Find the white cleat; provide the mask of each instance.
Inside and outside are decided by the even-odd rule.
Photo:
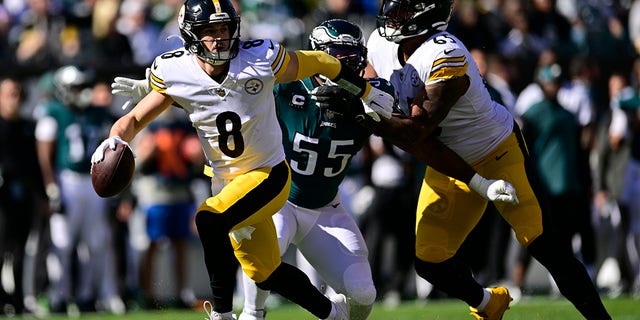
[[[213,310],[213,306],[212,305],[209,301],[205,301],[203,304],[203,308],[207,316],[208,317],[204,319],[206,320],[237,320],[236,316],[232,314],[231,316],[225,315],[217,312]]]
[[[329,316],[328,320],[349,320],[350,316],[350,309],[348,301],[346,296],[342,294],[338,294],[331,297],[330,299],[332,303],[332,311],[335,311],[333,317]]]
[[[239,320],[265,320],[266,314],[266,310],[262,309],[261,310],[251,311],[243,310],[239,317]]]

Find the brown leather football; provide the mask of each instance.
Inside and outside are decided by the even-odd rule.
[[[95,191],[100,197],[111,197],[120,193],[129,185],[133,177],[135,168],[135,162],[133,153],[129,147],[123,144],[117,144],[115,151],[108,148],[104,151],[104,157],[100,162],[92,164],[91,173],[92,184]]]

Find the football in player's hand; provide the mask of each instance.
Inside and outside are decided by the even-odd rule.
[[[92,184],[95,191],[100,197],[111,197],[120,193],[129,185],[133,177],[135,166],[134,155],[131,149],[125,144],[117,144],[115,151],[107,147],[104,152],[104,157],[101,161],[92,164],[91,173]]]

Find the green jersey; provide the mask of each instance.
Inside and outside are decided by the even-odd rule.
[[[57,128],[55,140],[56,144],[55,165],[58,170],[67,169],[81,173],[89,173],[91,164],[90,160],[92,153],[104,139],[108,137],[109,132],[113,119],[106,107],[95,107],[91,106],[84,109],[73,109],[65,106],[57,101],[53,101],[45,106],[45,115],[54,118],[57,124]]]
[[[371,134],[368,130],[356,123],[353,119],[344,117],[329,110],[318,108],[312,99],[310,93],[317,84],[311,77],[302,80],[278,85],[274,89],[278,117],[283,134],[283,143],[286,156],[292,171],[292,182],[289,201],[300,206],[312,209],[324,206],[334,199],[353,157],[361,148]]]
[[[555,102],[546,99],[533,105],[522,115],[523,125],[523,132],[531,153],[531,158],[538,171],[542,183],[550,195],[555,196],[567,194],[577,194],[583,190],[579,180],[578,150],[579,142],[579,125],[574,115]]]

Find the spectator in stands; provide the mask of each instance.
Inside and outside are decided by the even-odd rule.
[[[573,115],[579,126],[579,148],[578,161],[579,175],[576,177],[583,187],[578,200],[575,204],[580,213],[575,217],[573,233],[579,235],[580,241],[579,255],[595,283],[596,261],[596,250],[594,229],[591,217],[593,195],[592,188],[593,182],[589,157],[594,146],[595,134],[596,112],[591,86],[597,75],[597,67],[591,59],[583,56],[573,56],[569,62],[568,78],[558,92],[558,103]]]
[[[36,219],[41,219],[45,210],[46,198],[36,152],[35,123],[21,115],[21,110],[26,97],[25,92],[20,81],[15,78],[10,77],[0,80],[0,263],[3,269],[10,265],[12,288],[6,285],[4,275],[0,290],[0,315],[10,317],[24,313],[23,266],[27,239]]]
[[[25,71],[30,76],[36,76],[58,66],[57,58],[61,50],[61,46],[60,35],[66,24],[64,17],[57,12],[52,8],[50,0],[31,0],[27,2],[28,6],[27,10],[18,17],[18,23],[12,28],[11,33],[10,44],[15,51],[17,66],[21,71]]]
[[[622,216],[625,217],[622,227],[626,229],[623,234],[627,233],[627,252],[629,252],[629,256],[634,258],[629,262],[631,267],[629,271],[632,273],[629,281],[632,285],[629,292],[635,297],[640,297],[640,195],[640,80],[640,58],[636,58],[632,72],[633,86],[624,90],[621,94],[619,102],[619,106],[626,114],[628,121],[628,137],[631,150],[623,182],[622,194],[620,199]]]
[[[620,287],[630,288],[633,279],[631,266],[626,248],[627,229],[626,227],[628,220],[621,208],[621,200],[624,176],[630,156],[630,146],[628,136],[628,120],[625,112],[620,109],[619,102],[623,91],[633,92],[626,75],[622,73],[614,73],[608,78],[609,106],[603,114],[598,124],[594,154],[594,208],[596,216],[594,219],[596,231],[599,239],[598,246],[600,254],[598,260],[601,271],[608,264],[616,264],[622,277],[620,283],[612,284],[603,284],[608,291],[619,291]]]
[[[531,22],[529,18],[530,13],[528,12],[523,0],[505,0],[502,7],[502,14],[509,27],[508,33],[498,40],[498,52],[513,62],[516,67],[517,72],[515,76],[516,80],[513,85],[516,92],[518,92],[534,79],[535,67],[539,56],[544,50],[549,48],[548,43],[541,37],[533,32],[530,27]]]

